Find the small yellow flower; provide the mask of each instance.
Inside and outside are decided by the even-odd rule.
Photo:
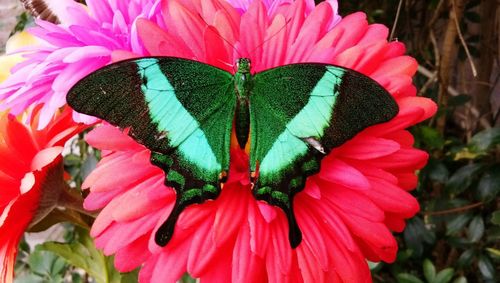
[[[12,53],[16,50],[29,45],[33,45],[37,43],[36,38],[24,30],[23,32],[17,33],[10,37],[6,45],[6,54]],[[4,81],[10,75],[10,71],[15,65],[24,60],[20,53],[9,55],[4,55],[0,56],[0,83]]]

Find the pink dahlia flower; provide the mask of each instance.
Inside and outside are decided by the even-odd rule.
[[[162,249],[154,243],[154,233],[171,212],[175,199],[174,189],[163,186],[164,173],[149,162],[150,151],[117,129],[108,125],[98,127],[87,136],[87,142],[103,151],[103,158],[83,185],[91,190],[84,204],[87,210],[102,210],[94,224],[91,233],[99,247],[108,255],[115,254],[115,266],[124,273],[141,266],[140,282],[174,282],[185,272],[206,282],[371,282],[370,273],[366,260],[392,262],[396,257],[397,244],[390,231],[403,231],[405,224],[404,220],[413,216],[419,209],[418,202],[407,192],[416,186],[415,170],[423,167],[429,157],[426,153],[413,147],[413,138],[406,128],[432,116],[437,106],[429,99],[417,97],[411,80],[418,66],[414,59],[404,55],[404,45],[399,42],[387,42],[388,29],[381,25],[368,25],[365,14],[359,13],[349,15],[339,22],[334,0],[308,9],[307,1],[282,1],[277,5],[261,2],[206,0],[163,1],[162,10],[166,29],[149,20],[138,20],[137,29],[148,54],[191,58],[233,71],[232,65],[239,56],[250,57],[255,72],[294,62],[320,62],[339,65],[359,71],[380,83],[393,95],[400,108],[399,114],[391,121],[368,128],[324,158],[320,172],[308,179],[305,189],[295,197],[294,207],[298,223],[303,233],[303,241],[295,250],[289,247],[286,217],[282,211],[252,198],[248,172],[248,155],[237,149],[232,149],[229,179],[218,199],[189,207],[180,215],[172,240]]]
[[[160,18],[155,0],[133,0],[129,1],[115,0],[86,0],[87,7],[77,3],[73,0],[60,0],[58,4],[56,13],[61,22],[60,26],[41,20],[36,21],[37,26],[29,31],[40,41],[39,45],[24,49],[26,60],[12,70],[13,74],[0,87],[0,100],[4,100],[0,106],[0,111],[10,109],[11,113],[17,115],[32,105],[43,104],[40,117],[39,128],[45,127],[59,108],[66,104],[66,95],[69,89],[79,80],[89,73],[111,62],[113,51],[132,52],[138,54],[143,54],[143,47],[138,39],[135,27],[135,22],[138,17],[150,19],[154,22]],[[89,122],[93,120],[76,113],[75,120]]]
[[[18,121],[14,116],[6,114],[0,115],[0,282],[7,283],[12,283],[15,259],[19,242],[24,232],[30,224],[33,224],[45,216],[54,208],[65,185],[63,177],[63,165],[61,153],[65,143],[70,138],[84,128],[74,123],[71,117],[71,111],[68,109],[61,114],[58,114],[51,120],[46,128],[40,131],[36,129],[36,124],[39,119],[37,110],[31,126],[27,126]]]

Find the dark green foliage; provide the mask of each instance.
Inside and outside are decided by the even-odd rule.
[[[447,273],[438,279],[455,283],[476,282],[498,282],[500,269],[500,204],[499,200],[500,172],[500,115],[496,106],[487,101],[498,101],[498,65],[496,61],[498,53],[498,28],[488,31],[488,36],[482,30],[486,23],[495,21],[483,17],[483,6],[494,1],[481,1],[439,0],[425,1],[409,0],[403,2],[394,37],[406,45],[408,54],[416,58],[420,66],[442,78],[446,75],[450,80],[445,105],[441,104],[437,116],[410,130],[415,136],[416,146],[430,152],[429,164],[420,171],[420,183],[414,194],[419,200],[421,211],[416,217],[408,221],[407,228],[398,238],[400,250],[396,261],[393,265],[379,264],[372,270],[375,282],[436,282],[437,276],[431,276],[447,269]],[[342,16],[361,10],[367,13],[369,22],[381,23],[392,29],[394,25],[399,0],[349,1],[339,1],[339,10]],[[457,36],[453,42],[456,52],[450,53],[442,49],[452,3],[463,3],[463,12],[458,21],[461,32],[479,73],[492,63],[493,71],[475,79],[471,74],[470,63],[463,45]],[[414,80],[421,95],[437,100],[440,95],[441,79],[433,80],[419,70]],[[451,56],[450,61],[454,63],[446,73],[440,73],[440,64],[445,56]],[[482,97],[478,85],[486,87],[487,95]],[[446,121],[445,127],[436,122],[443,117]],[[480,113],[470,114],[471,105]],[[483,117],[483,122],[479,123],[477,116]],[[481,102],[485,102],[487,108],[481,107]],[[486,122],[492,128],[485,128]],[[437,41],[435,46],[432,37]]]

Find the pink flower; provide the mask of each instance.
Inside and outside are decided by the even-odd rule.
[[[62,113],[58,114],[51,120],[46,128],[40,131],[36,130],[36,126],[38,119],[38,109],[34,112],[35,118],[29,127],[20,122],[12,115],[4,114],[0,115],[0,265],[0,282],[8,283],[12,282],[13,276],[15,259],[19,242],[24,232],[30,224],[34,224],[50,212],[54,208],[65,185],[63,177],[63,165],[61,153],[65,142],[84,128],[74,123],[71,118],[71,111],[68,109]]]
[[[23,112],[29,106],[42,104],[39,128],[45,127],[56,111],[66,103],[66,95],[69,89],[79,80],[89,73],[111,62],[113,51],[119,50],[143,54],[143,48],[138,39],[135,27],[135,21],[138,17],[145,18],[155,21],[159,14],[154,0],[133,0],[129,1],[113,0],[90,0],[86,1],[88,9],[72,0],[59,1],[56,12],[62,23],[57,25],[41,20],[36,21],[37,26],[29,31],[41,41],[41,45],[32,46],[25,55],[27,60],[13,68],[13,74],[0,87],[0,100],[4,100],[0,106],[0,111],[10,109],[11,113],[16,115]],[[89,122],[94,120],[77,114],[75,120]]]
[[[138,20],[137,29],[148,54],[192,58],[233,71],[232,65],[238,57],[250,57],[255,73],[272,67],[297,62],[322,62],[352,68],[376,80],[392,94],[400,108],[399,114],[391,121],[368,128],[335,150],[323,160],[320,173],[309,178],[305,189],[296,196],[294,205],[298,223],[303,233],[303,242],[295,249],[290,249],[286,218],[280,209],[255,200],[251,195],[248,172],[248,156],[243,152],[232,149],[230,178],[217,200],[190,206],[180,215],[173,237],[164,249],[154,243],[154,232],[169,215],[175,200],[175,191],[163,185],[164,173],[149,162],[149,151],[116,128],[106,125],[97,128],[87,136],[87,142],[103,151],[103,158],[83,185],[91,190],[84,204],[87,210],[102,209],[91,230],[97,245],[108,255],[115,254],[115,265],[121,271],[129,271],[141,266],[140,282],[174,282],[186,271],[205,282],[371,282],[370,272],[366,260],[393,262],[398,246],[390,231],[401,232],[405,226],[404,220],[413,216],[419,209],[417,201],[407,192],[417,185],[415,170],[423,167],[429,157],[426,153],[413,147],[413,137],[405,128],[427,119],[435,113],[436,105],[429,99],[417,97],[411,80],[418,66],[414,59],[404,55],[404,45],[399,42],[387,42],[388,29],[380,24],[368,25],[364,13],[351,14],[338,23],[334,0],[308,9],[305,1],[283,1],[278,6],[259,1],[233,1],[229,3],[217,0],[197,1],[163,1],[162,8],[166,29],[148,20]]]
[[[293,0],[261,0],[262,4],[266,7],[266,10],[269,15],[272,15],[277,12],[278,8],[282,8],[293,3]],[[248,10],[254,0],[229,0],[226,2],[229,2],[235,10],[239,11],[240,13]],[[338,8],[338,4],[336,0],[326,0],[325,2],[329,3],[334,11],[335,12],[333,16],[331,25],[338,23],[342,19],[337,13]],[[308,14],[314,9],[315,5],[315,0],[304,0],[306,6],[305,9]]]

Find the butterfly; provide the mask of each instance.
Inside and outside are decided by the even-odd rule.
[[[176,192],[176,200],[172,212],[155,234],[155,240],[158,245],[165,246],[173,235],[176,222],[181,212],[189,205],[217,198],[228,177],[230,162],[231,135],[234,127],[238,147],[242,149],[249,147],[249,176],[255,198],[281,208],[287,217],[289,228],[289,242],[293,249],[301,243],[302,235],[293,210],[293,197],[304,188],[307,177],[319,172],[321,161],[331,150],[341,145],[369,126],[388,121],[398,113],[398,106],[389,93],[379,84],[363,74],[339,66],[315,63],[291,64],[252,74],[250,59],[238,58],[235,75],[216,67],[195,61],[173,57],[145,57],[111,64],[92,73],[78,82],[68,93],[67,102],[76,111],[98,117],[122,128],[127,128],[130,136],[151,150],[151,163],[165,171],[165,184],[174,188]]]

